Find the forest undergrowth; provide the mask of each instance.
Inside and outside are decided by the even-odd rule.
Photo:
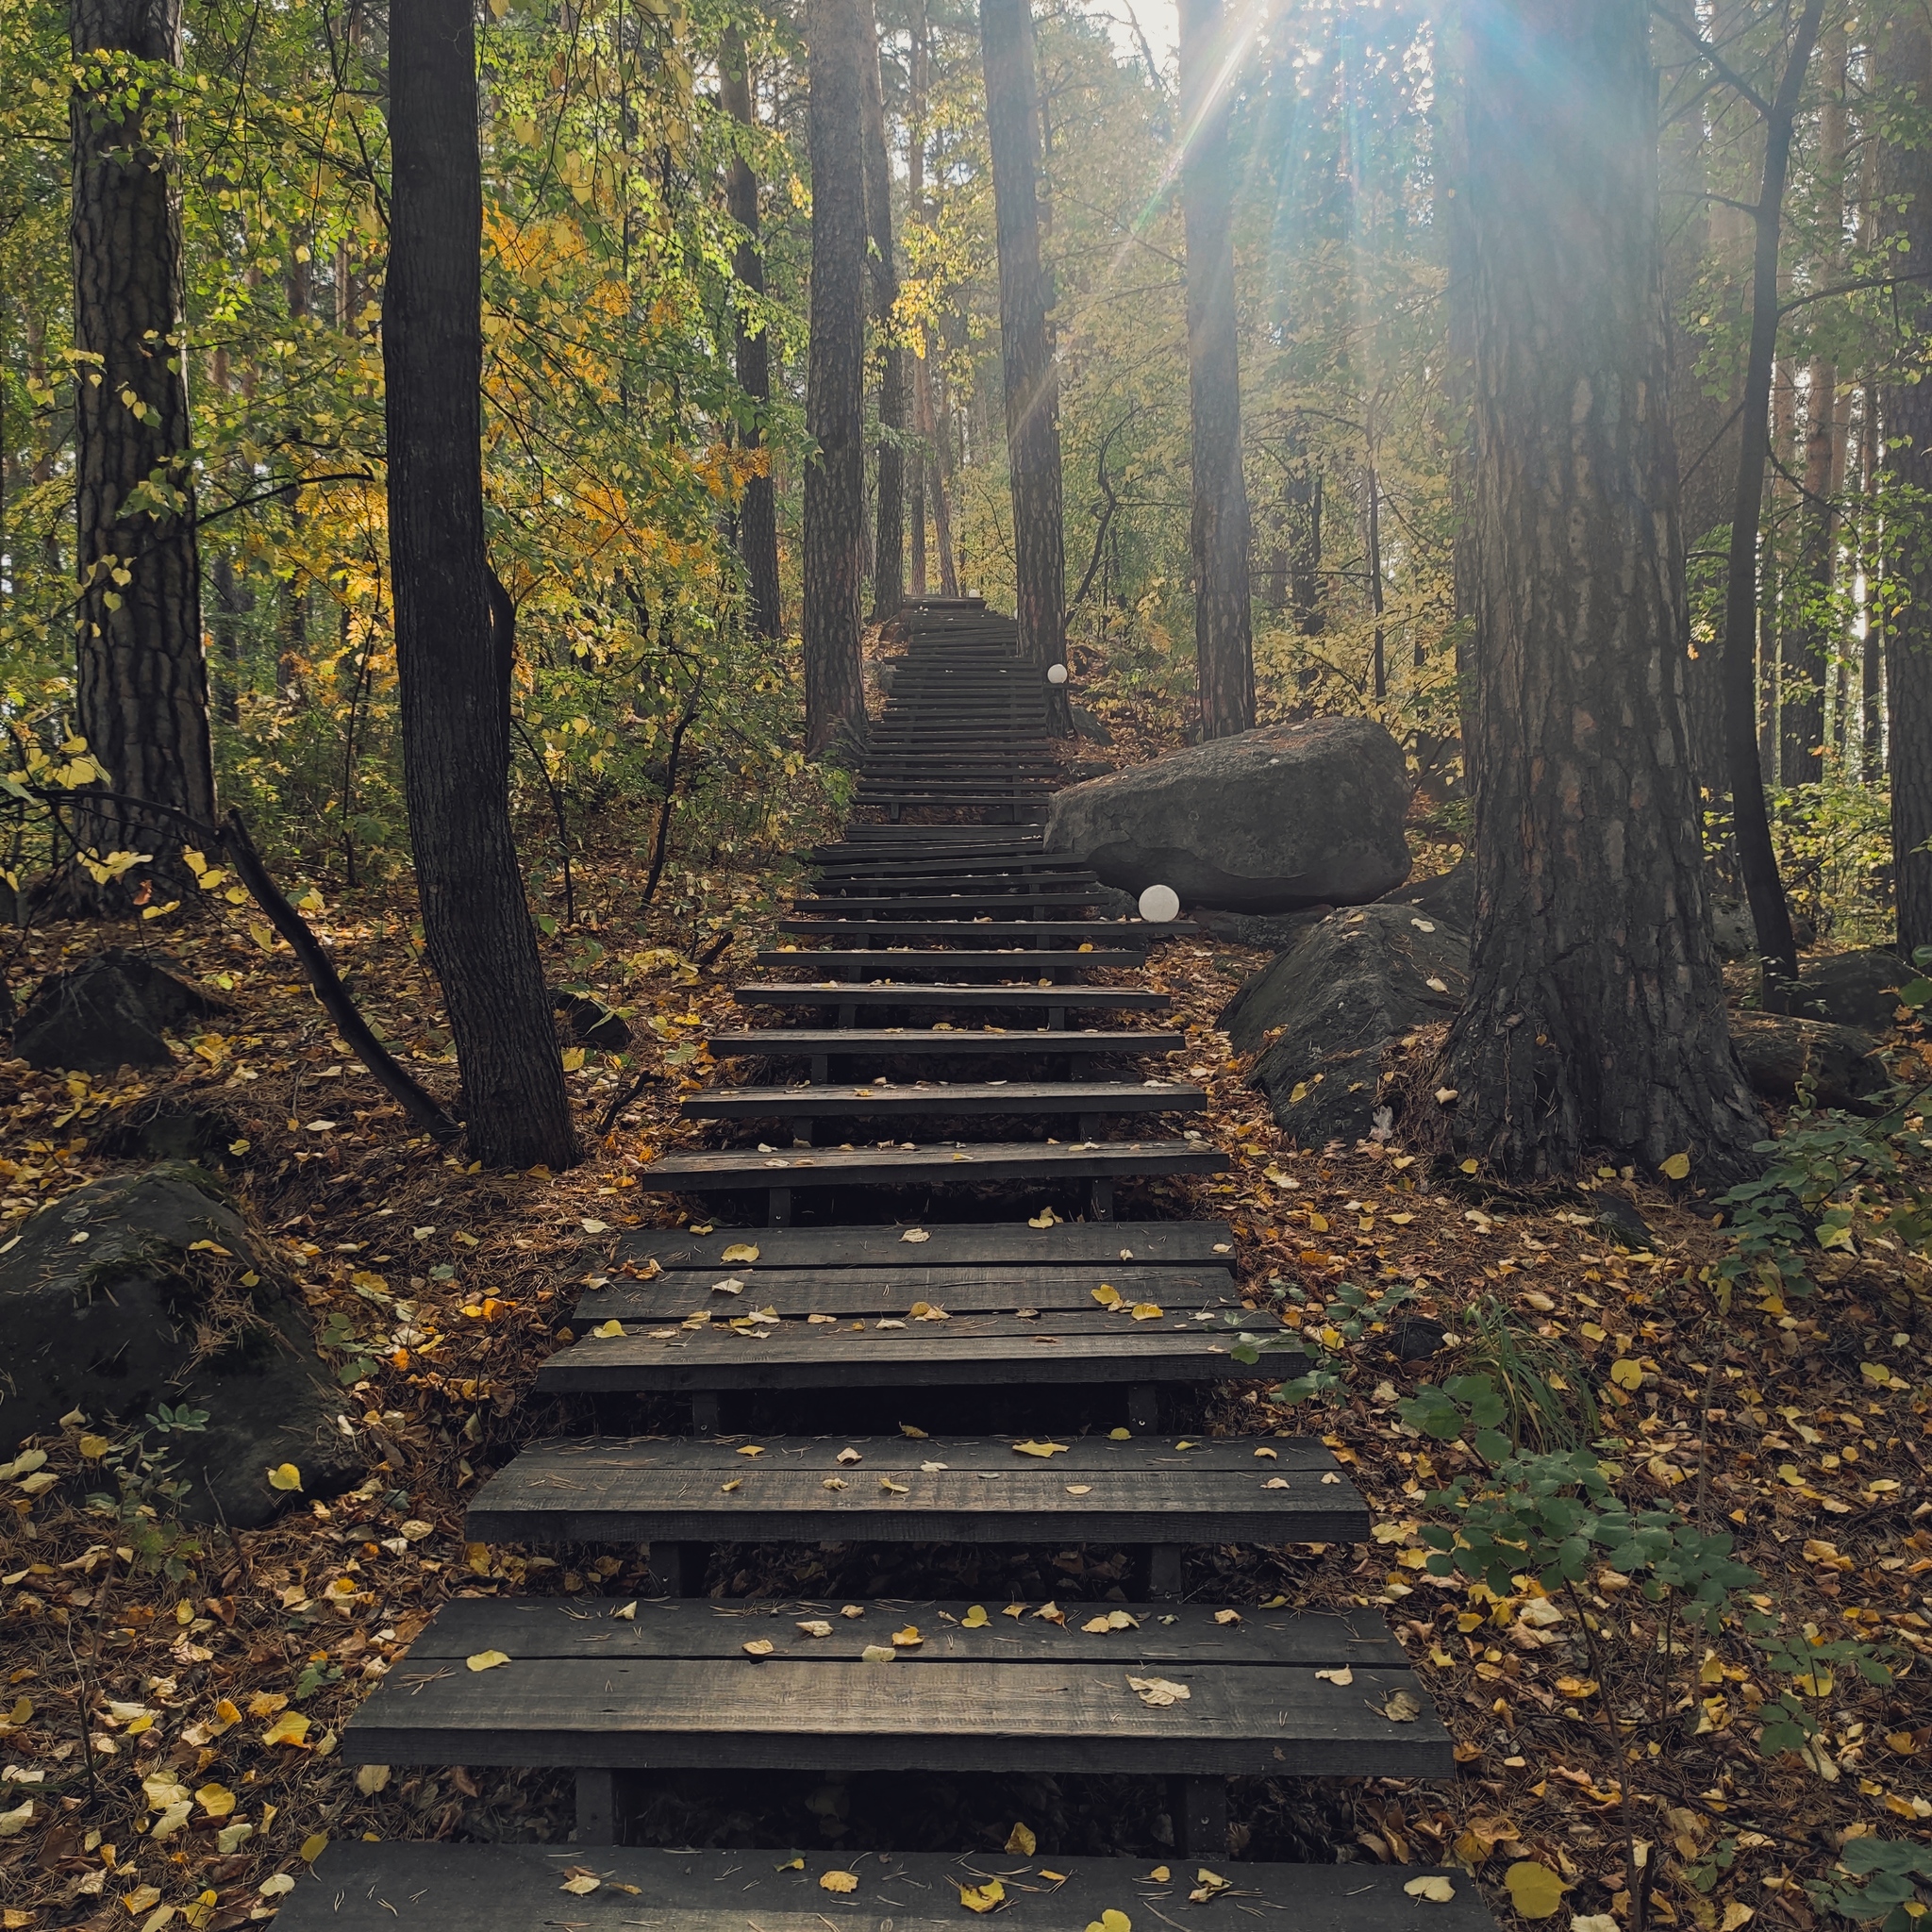
[[[1236,1783],[1236,1842],[1248,1856],[1463,1863],[1501,1915],[1736,1932],[1755,1917],[1809,1932],[1832,1903],[1906,1922],[1842,1890],[1856,1838],[1922,1838],[1932,1813],[1932,1719],[1922,1686],[1932,1638],[1926,1266],[1868,1221],[1849,1244],[1802,1255],[1809,1298],[1733,1264],[1740,1249],[1694,1183],[1604,1171],[1591,1190],[1507,1192],[1391,1141],[1308,1153],[1287,1148],[1214,1017],[1260,954],[1197,939],[1159,949],[1146,977],[1170,991],[1188,1041],[1174,1064],[1211,1091],[1203,1134],[1235,1157],[1228,1175],[1124,1190],[1121,1216],[1213,1215],[1233,1221],[1243,1291],[1316,1338],[1317,1386],[1299,1406],[1230,1388],[1192,1425],[1321,1434],[1373,1506],[1374,1540],[1356,1549],[1193,1550],[1189,1587],[1228,1603],[1386,1614],[1457,1740],[1453,1782]],[[524,1399],[584,1279],[606,1272],[625,1229],[693,1219],[640,1184],[653,1152],[700,1137],[675,1102],[713,1073],[701,1041],[772,928],[786,879],[672,864],[654,907],[638,908],[649,839],[608,834],[577,859],[578,919],[542,940],[550,977],[617,1008],[635,1036],[623,1058],[572,1047],[565,1060],[589,1158],[571,1173],[483,1174],[419,1138],[340,1043],[286,947],[215,890],[170,920],[24,934],[7,960],[14,991],[108,942],[148,947],[233,1003],[158,1072],[100,1079],[4,1067],[13,1099],[0,1113],[0,1252],[28,1213],[117,1165],[99,1149],[126,1124],[186,1110],[216,1124],[215,1157],[272,1259],[298,1287],[368,1462],[366,1481],[252,1532],[184,1531],[161,1511],[128,1529],[83,1507],[89,1464],[120,1454],[83,1418],[8,1466],[0,1552],[1,1907],[6,1927],[227,1927],[268,1917],[331,1838],[560,1839],[569,1828],[569,1785],[551,1774],[344,1765],[342,1726],[442,1601],[469,1592],[637,1596],[656,1587],[634,1555],[467,1543],[465,1503],[531,1432],[591,1423],[558,1401]],[[772,1774],[669,1780],[645,1815],[660,1841],[996,1852],[1022,1823],[1052,1852],[1163,1855],[1164,1798],[1151,1782],[937,1776],[841,1782]],[[1728,1536],[1755,1577],[1709,1633],[1593,1552],[1568,1589],[1428,1573],[1440,1486],[1485,1472],[1485,1453],[1428,1424],[1456,1400],[1530,1456],[1593,1447],[1623,1502]],[[712,1594],[823,1602],[861,1594],[979,1600],[1060,1615],[1124,1593],[1120,1553],[943,1548],[865,1554],[853,1547],[721,1551]],[[453,1088],[455,1065],[404,898],[383,889],[336,898],[312,919],[360,1005],[422,1080]],[[1630,1898],[1624,1846],[1650,1844],[1648,1897]],[[995,1210],[937,1199],[907,1209],[937,1220]],[[1766,1756],[1757,1733],[1790,1718],[1792,1747]],[[639,1427],[678,1432],[685,1416],[641,1407]],[[1143,748],[1120,714],[1114,757]]]

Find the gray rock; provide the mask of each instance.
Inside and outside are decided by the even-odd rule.
[[[1787,1104],[1796,1098],[1801,1085],[1811,1092],[1818,1107],[1859,1112],[1872,1112],[1872,1099],[1889,1084],[1881,1063],[1873,1057],[1874,1041],[1870,1034],[1849,1027],[1791,1016],[1736,1011],[1729,1014],[1733,1040],[1753,1090],[1766,1099]]]
[[[607,1052],[621,1053],[630,1044],[632,1035],[629,1025],[617,1011],[598,998],[566,991],[553,992],[553,1008],[561,1016],[573,1038],[580,1043]]]
[[[180,1163],[92,1182],[32,1215],[0,1265],[0,1327],[9,1343],[0,1379],[0,1439],[57,1433],[61,1416],[78,1408],[106,1433],[139,1428],[160,1403],[208,1411],[206,1429],[164,1439],[188,1492],[179,1509],[186,1521],[250,1527],[264,1524],[293,1501],[339,1494],[361,1475],[366,1457],[337,1424],[343,1398],[320,1374],[308,1317],[275,1281],[272,1262],[253,1249],[250,1230],[207,1172]],[[290,1461],[303,1473],[301,1497],[270,1488],[266,1472]]]
[[[1085,708],[1075,705],[1070,707],[1071,720],[1076,736],[1103,746],[1111,745],[1114,741],[1112,733],[1096,715]]]
[[[1465,935],[1473,929],[1474,904],[1474,876],[1473,860],[1466,855],[1445,873],[1419,881],[1412,881],[1385,895],[1379,903],[1409,906],[1428,917],[1442,921]]]
[[[1270,915],[1227,912],[1217,908],[1197,908],[1192,915],[1207,933],[1225,942],[1278,953],[1291,951],[1312,927],[1336,909],[1330,905],[1322,904],[1287,914]]]
[[[1860,1029],[1874,1036],[1891,1032],[1897,1008],[1896,990],[1915,976],[1899,953],[1884,946],[1803,959],[1794,1009],[1805,1017]]]
[[[1277,724],[1181,750],[1061,791],[1053,799],[1046,832],[1047,846],[1074,853],[1111,884],[1136,893],[1154,883],[1167,883],[1188,906],[1274,914],[1317,903],[1361,904],[1402,884],[1410,863],[1403,824],[1410,790],[1402,750],[1383,726],[1364,719],[1326,718]]]
[[[1218,1020],[1241,1053],[1259,1053],[1249,1082],[1268,1093],[1274,1119],[1302,1146],[1320,1146],[1336,1138],[1350,1143],[1371,1133],[1380,1106],[1381,1060],[1386,1049],[1419,1025],[1451,1018],[1460,1005],[1467,980],[1467,940],[1444,923],[1406,906],[1375,905],[1335,913],[1316,925],[1294,949],[1246,983]]]
[[[122,1066],[144,1067],[168,1064],[173,1058],[164,1035],[189,1020],[208,1018],[229,1011],[226,1003],[158,966],[142,955],[116,946],[85,960],[78,967],[44,978],[14,1024],[13,1052],[34,1067],[109,1074]]]
[[[1756,958],[1757,952],[1756,931],[1748,908],[1735,899],[1718,899],[1713,906],[1713,937],[1719,956],[1725,962],[1738,962]]]

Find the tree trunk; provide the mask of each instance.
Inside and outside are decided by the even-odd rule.
[[[817,450],[806,467],[804,490],[804,647],[808,751],[815,756],[843,741],[846,756],[864,739],[865,722],[859,635],[864,519],[863,403],[866,216],[861,142],[862,60],[874,52],[866,0],[808,0],[807,33],[809,66],[809,143],[812,198],[807,427]]]
[[[1016,603],[1021,652],[1041,670],[1064,661],[1064,565],[1058,371],[1048,324],[1049,300],[1041,259],[1038,186],[1040,126],[1030,0],[981,0],[980,23],[998,252],[1002,362],[1016,570]],[[1049,733],[1061,738],[1072,734],[1067,685],[1044,685]]]
[[[1881,397],[1886,475],[1887,604],[1891,613],[1885,631],[1885,670],[1892,841],[1898,939],[1907,957],[1932,939],[1932,384],[1899,381]],[[1918,141],[1889,142],[1884,158],[1886,198],[1902,210],[1889,273],[1903,278],[1893,297],[1920,345],[1932,331],[1932,301],[1925,277],[1932,275],[1932,150]],[[1923,101],[1932,94],[1932,31],[1914,8],[1891,29],[1887,50],[1886,77],[1901,93]]]
[[[777,638],[783,630],[774,482],[768,473],[747,482],[739,509],[739,545],[747,578],[749,618],[756,635]],[[726,174],[727,212],[742,232],[733,254],[734,277],[754,297],[763,296],[765,287],[759,236],[758,182],[743,155],[734,149]],[[740,308],[735,313],[735,370],[739,387],[761,413],[771,395],[768,344],[764,330]],[[726,32],[720,52],[720,98],[725,112],[746,128],[756,125],[747,57],[741,33],[735,27]],[[756,416],[740,433],[743,448],[761,447],[761,425]]]
[[[70,0],[71,46],[82,77],[71,96],[74,339],[79,358],[75,379],[78,727],[118,794],[173,809],[211,827],[216,814],[200,595],[188,399],[180,210],[169,159],[171,136],[143,82],[116,78],[117,55],[178,68],[181,58],[180,0]],[[174,858],[192,837],[167,812],[103,801],[88,808],[82,835],[99,851],[140,850],[157,860],[143,872],[184,876]]]
[[[909,66],[908,222],[923,222],[926,216],[924,170],[930,54],[928,14],[925,0],[911,0],[908,8]],[[912,413],[919,447],[912,465],[909,505],[911,542],[911,592],[916,599],[928,594],[927,516],[927,477],[932,461],[929,388],[923,361],[932,354],[929,334],[923,342],[924,355],[911,358]]]
[[[1859,774],[1862,784],[1878,785],[1884,778],[1883,668],[1887,569],[1883,556],[1880,394],[1878,384],[1870,379],[1863,386],[1864,420],[1860,434],[1861,491],[1860,566],[1863,574],[1865,628],[1860,649]]]
[[[935,408],[934,346],[929,341],[926,356],[920,360],[915,371],[915,391],[919,430],[930,447],[928,475],[931,482],[935,543],[939,558],[942,596],[957,598],[960,595],[950,508],[951,439],[947,424],[940,418]]]
[[[1191,548],[1193,567],[1198,691],[1202,736],[1210,740],[1253,729],[1256,720],[1249,572],[1250,524],[1241,452],[1238,333],[1232,239],[1233,179],[1228,136],[1235,77],[1229,70],[1231,32],[1220,0],[1179,0],[1179,50],[1182,124],[1190,132],[1182,153],[1181,182],[1186,244],[1186,300],[1191,432]]]
[[[1685,1152],[1703,1185],[1744,1172],[1763,1125],[1730,1041],[1706,887],[1683,696],[1685,595],[1658,249],[1656,96],[1643,0],[1497,0],[1474,14],[1469,44],[1468,132],[1475,340],[1473,626],[1463,668],[1477,891],[1469,992],[1444,1049],[1456,1146],[1517,1180],[1565,1173],[1604,1151],[1649,1171]]]
[[[897,338],[894,318],[899,291],[893,250],[891,158],[888,147],[874,12],[866,7],[870,51],[861,63],[864,119],[863,130],[870,274],[874,321],[883,340],[879,401],[880,440],[876,455],[873,623],[886,623],[896,617],[905,601],[905,533],[904,438],[908,424],[908,350]]]
[[[525,900],[508,809],[511,641],[508,597],[493,622],[485,543],[479,423],[482,350],[480,321],[481,200],[474,36],[469,0],[416,0],[391,14],[390,42],[391,242],[383,317],[390,537],[407,805],[427,951],[441,986],[460,1068],[470,1151],[489,1167],[570,1166],[578,1155],[536,940]]]
[[[1727,763],[1739,860],[1764,974],[1764,1002],[1773,1011],[1785,1009],[1788,985],[1796,978],[1796,947],[1771,833],[1758,745],[1757,663],[1758,653],[1758,545],[1771,429],[1771,408],[1779,313],[1778,268],[1783,203],[1799,94],[1824,0],[1807,0],[1788,53],[1787,68],[1765,122],[1765,150],[1759,199],[1755,213],[1751,330],[1743,397],[1738,474],[1727,562],[1723,662]],[[1768,644],[1763,654],[1767,671],[1775,663]]]

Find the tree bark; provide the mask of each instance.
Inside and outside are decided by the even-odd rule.
[[[1755,211],[1751,331],[1743,397],[1738,472],[1727,565],[1723,658],[1726,755],[1740,865],[1763,968],[1765,1005],[1783,1011],[1796,973],[1796,946],[1771,832],[1758,749],[1757,668],[1758,650],[1758,545],[1771,431],[1771,408],[1779,314],[1778,264],[1784,198],[1798,97],[1823,10],[1824,0],[1807,0],[1788,54],[1787,68],[1764,122],[1765,150],[1759,199]],[[1766,670],[1776,661],[1766,649]]]
[[[769,474],[753,477],[746,485],[739,508],[739,548],[747,576],[749,616],[754,633],[770,639],[782,634],[782,613],[774,484]],[[758,181],[744,156],[734,148],[726,175],[727,212],[742,232],[732,258],[734,277],[753,296],[763,296],[765,286],[759,234]],[[768,344],[764,332],[740,307],[735,313],[735,370],[739,387],[761,413],[771,395]],[[720,100],[726,113],[746,128],[756,126],[748,60],[741,30],[734,27],[726,31],[720,51]],[[761,446],[761,426],[757,415],[741,432],[741,446],[752,451]]]
[[[1838,520],[1831,507],[1839,470],[1838,371],[1829,357],[1813,356],[1808,368],[1803,479],[1792,608],[1785,626],[1780,720],[1781,775],[1786,785],[1814,782],[1821,774],[1826,719],[1825,696],[1837,633],[1831,613]],[[1821,39],[1824,83],[1817,153],[1821,225],[1834,237],[1842,230],[1848,125],[1845,98],[1849,48],[1846,25],[1840,20]],[[1829,287],[1841,279],[1841,251],[1832,245],[1817,268],[1820,283]]]
[[[930,55],[927,0],[911,0],[908,9],[909,48],[908,164],[908,222],[923,222],[926,215],[924,171]],[[927,476],[931,465],[929,388],[920,390],[926,378],[922,362],[931,352],[929,335],[923,341],[924,356],[914,356],[908,364],[914,391],[912,409],[919,445],[912,466],[908,506],[911,544],[911,594],[916,600],[928,594],[927,518]]]
[[[406,796],[427,951],[442,990],[462,1078],[463,1109],[471,1153],[489,1167],[569,1166],[578,1156],[548,998],[520,875],[508,808],[511,641],[507,595],[493,616],[485,542],[480,436],[481,197],[474,33],[469,0],[415,0],[392,13],[390,37],[391,242],[383,317],[390,535]]]
[[[866,213],[861,142],[862,60],[875,50],[869,39],[870,8],[863,0],[808,0],[807,32],[809,70],[809,146],[812,190],[807,429],[816,447],[804,474],[804,641],[808,751],[815,756],[843,741],[846,756],[863,740],[865,727],[859,634],[864,519],[863,407]]]
[[[1044,672],[1064,659],[1065,587],[1058,371],[1048,321],[1049,300],[1041,258],[1038,185],[1041,135],[1030,0],[981,0],[980,24],[998,253],[1002,362],[1016,571],[1016,604],[1021,653]],[[1067,686],[1044,684],[1048,731],[1058,738],[1072,734]]]
[[[1656,95],[1643,0],[1495,0],[1474,13],[1469,44],[1468,128],[1475,367],[1472,637],[1464,658],[1464,735],[1473,789],[1476,904],[1469,992],[1444,1049],[1454,1144],[1517,1180],[1562,1174],[1603,1152],[1650,1170],[1683,1153],[1702,1184],[1745,1172],[1763,1125],[1730,1041],[1707,893],[1684,704],[1685,591],[1658,245]]]
[[[136,62],[177,71],[181,62],[180,0],[70,0],[73,58],[85,74],[71,96],[74,337],[76,350],[75,443],[78,596],[77,714],[79,728],[117,793],[214,823],[215,808],[188,403],[180,211],[162,109]],[[87,811],[84,835],[100,850],[141,850],[157,861],[144,871],[186,877],[175,861],[183,841],[168,813],[102,800]]]
[[[866,7],[870,52],[861,64],[864,117],[863,134],[870,274],[874,322],[882,340],[879,405],[880,438],[875,459],[875,525],[872,622],[886,623],[896,617],[905,600],[905,536],[904,437],[907,428],[908,391],[907,348],[896,339],[894,316],[899,291],[893,247],[891,162],[887,141],[875,13]]]
[[[1884,659],[1898,943],[1908,957],[1932,938],[1932,384],[1898,380],[1884,391],[1880,403],[1884,440],[1887,575]],[[1912,335],[1900,363],[1910,371],[1932,326],[1932,301],[1924,276],[1932,274],[1932,152],[1922,142],[1888,142],[1882,163],[1886,199],[1902,208],[1890,272],[1903,278],[1894,296]],[[1893,25],[1886,50],[1886,79],[1904,95],[1923,101],[1932,94],[1932,28],[1911,8]]]
[[[1198,691],[1202,734],[1210,740],[1252,729],[1256,721],[1249,571],[1250,522],[1242,462],[1237,314],[1232,238],[1233,180],[1229,134],[1235,75],[1228,71],[1231,29],[1220,0],[1179,0],[1179,55],[1182,125],[1189,130],[1180,171],[1186,245],[1186,300],[1191,433],[1191,547],[1193,566]]]

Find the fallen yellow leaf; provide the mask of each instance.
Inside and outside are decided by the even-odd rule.
[[[819,1886],[826,1891],[840,1894],[850,1893],[858,1889],[859,1881],[855,1874],[844,1871],[828,1871],[821,1875]]]
[[[1505,1874],[1505,1882],[1518,1913],[1528,1920],[1553,1917],[1559,1908],[1566,1888],[1560,1876],[1547,1866],[1534,1860],[1519,1860],[1508,1867]]]
[[[1005,1901],[1004,1887],[999,1879],[989,1879],[977,1887],[959,1886],[960,1904],[967,1909],[977,1914],[989,1913],[998,1908]]]
[[[1029,1441],[1011,1445],[1014,1453],[1040,1458],[1046,1458],[1057,1453],[1067,1453],[1068,1445],[1051,1441],[1041,1442]]]
[[[302,1477],[298,1467],[293,1462],[285,1462],[267,1471],[267,1480],[271,1488],[283,1492],[299,1491],[302,1486]]]
[[[724,1247],[720,1259],[726,1263],[755,1263],[759,1257],[760,1250],[757,1245],[745,1243],[735,1243]]]
[[[1024,1857],[1033,1857],[1037,1848],[1036,1834],[1023,1822],[1015,1822],[1005,1846],[1006,1853]]]

